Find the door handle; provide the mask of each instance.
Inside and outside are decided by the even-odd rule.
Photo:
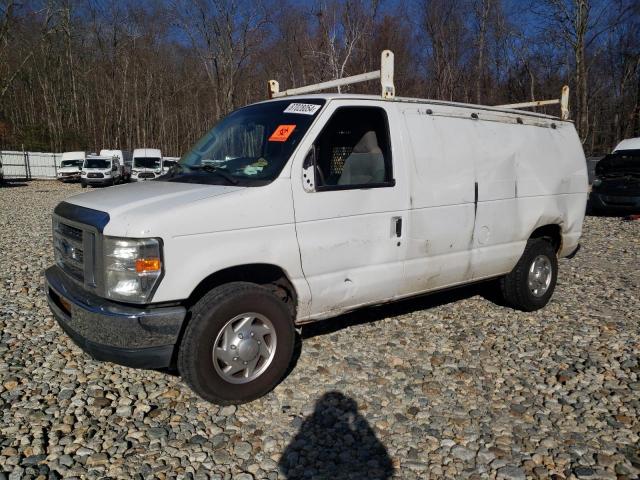
[[[399,238],[402,236],[402,217],[392,217],[392,222],[394,226],[395,236]]]

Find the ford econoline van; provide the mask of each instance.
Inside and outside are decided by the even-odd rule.
[[[53,234],[56,264],[46,271],[48,302],[63,330],[94,358],[136,367],[155,368],[176,366],[186,383],[203,398],[220,404],[250,401],[270,391],[285,376],[294,352],[295,328],[352,310],[479,281],[494,280],[506,303],[525,312],[540,309],[549,302],[556,284],[559,258],[572,255],[579,246],[587,196],[587,174],[584,154],[573,123],[560,118],[510,109],[415,99],[347,94],[284,96],[238,109],[222,120],[195,145],[168,174],[156,181],[70,197],[55,208]]]

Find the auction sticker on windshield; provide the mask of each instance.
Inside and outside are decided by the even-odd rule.
[[[279,125],[275,130],[268,140],[272,142],[285,142],[289,137],[296,127],[296,125]]]
[[[309,115],[314,115],[321,107],[321,105],[314,104],[300,103],[291,103],[284,111],[283,113],[289,113]]]

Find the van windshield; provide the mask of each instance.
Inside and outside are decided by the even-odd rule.
[[[83,161],[84,160],[63,160],[61,163],[61,167],[82,167]]]
[[[111,162],[110,160],[98,159],[87,159],[84,163],[84,167],[82,168],[87,168],[92,169],[90,168],[105,169],[110,168]]]
[[[157,157],[135,157],[133,161],[133,166],[139,168],[145,168],[156,169],[160,168],[161,163],[161,159]]]
[[[269,182],[277,177],[325,103],[324,99],[304,99],[267,102],[242,108],[232,113],[223,119],[197,143],[191,151],[182,157],[179,164],[162,180],[195,183],[228,183],[258,186]]]

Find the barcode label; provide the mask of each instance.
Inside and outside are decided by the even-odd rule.
[[[309,115],[314,115],[321,107],[321,105],[314,104],[298,103],[291,103],[284,111],[284,113],[289,113]]]

